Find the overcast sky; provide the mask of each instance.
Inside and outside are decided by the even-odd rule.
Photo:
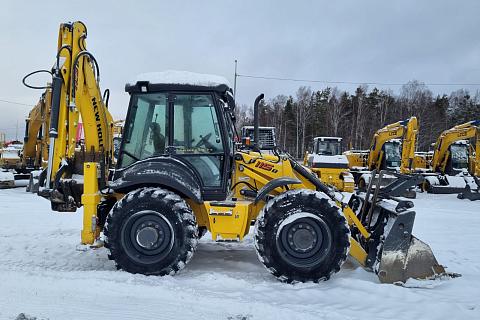
[[[21,83],[22,76],[36,69],[49,68],[53,65],[57,44],[58,27],[61,22],[82,20],[88,27],[87,47],[97,58],[101,70],[101,89],[111,88],[110,105],[115,118],[124,118],[129,97],[124,91],[124,83],[139,73],[173,69],[222,75],[233,83],[234,60],[238,59],[238,73],[242,74],[333,81],[403,83],[415,79],[428,83],[480,83],[480,1],[360,1],[356,0],[346,1],[171,1],[17,1],[3,0],[0,5],[0,99],[34,105],[42,92],[25,88]],[[314,89],[324,88],[326,84],[264,80],[239,78],[237,84],[237,102],[250,104],[258,93],[265,92],[267,99],[279,94],[294,94],[299,85],[307,85]],[[19,138],[23,137],[23,122],[31,107],[0,102],[0,131],[14,138],[16,122],[20,124]],[[430,87],[436,93],[451,93],[457,86]],[[352,85],[337,85],[341,89],[353,90]],[[46,77],[39,77],[35,82],[39,84],[46,81]],[[390,86],[395,93],[399,87]],[[471,91],[479,88],[470,86]]]

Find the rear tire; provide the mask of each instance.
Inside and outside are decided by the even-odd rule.
[[[142,188],[128,193],[118,202],[114,206],[110,212],[104,229],[105,239],[105,247],[110,251],[109,259],[114,260],[118,268],[131,273],[139,273],[147,275],[172,275],[183,269],[192,257],[197,245],[198,230],[195,218],[188,204],[175,193],[159,188]]]
[[[346,219],[340,209],[327,196],[322,193],[310,190],[292,190],[270,200],[263,208],[256,223],[254,241],[259,259],[270,272],[281,281],[290,283],[297,282],[328,280],[334,273],[338,272],[347,258],[350,244],[349,240],[350,232]]]

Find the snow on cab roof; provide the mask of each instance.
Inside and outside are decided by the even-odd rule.
[[[231,88],[229,81],[225,78],[221,76],[215,75],[197,73],[185,71],[167,70],[169,71],[157,72],[152,72],[140,74],[131,82],[128,84],[135,85],[139,81],[147,81],[151,84],[174,84],[189,85],[211,87],[215,87],[221,85],[226,85]]]
[[[275,129],[275,127],[259,126],[259,129]],[[254,126],[243,126],[243,128],[248,129],[254,129]]]
[[[319,137],[315,137],[314,140],[320,140],[318,139],[322,140],[324,139],[327,140],[335,140],[340,141],[343,139],[340,137],[335,137],[321,136],[317,136]]]

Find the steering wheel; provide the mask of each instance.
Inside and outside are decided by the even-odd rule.
[[[195,148],[199,148],[200,146],[205,145],[208,147],[209,143],[208,142],[210,138],[212,135],[212,133],[211,132],[206,135],[200,138],[199,142],[196,144]]]

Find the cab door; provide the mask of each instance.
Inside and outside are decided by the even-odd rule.
[[[204,200],[224,200],[227,194],[226,167],[226,157],[225,150],[229,147],[225,145],[224,124],[220,122],[221,116],[215,102],[215,96],[211,93],[171,93],[169,96],[170,114],[170,128],[172,128],[172,134],[169,142],[168,153],[172,156],[185,163],[196,172],[201,181],[203,196]]]

